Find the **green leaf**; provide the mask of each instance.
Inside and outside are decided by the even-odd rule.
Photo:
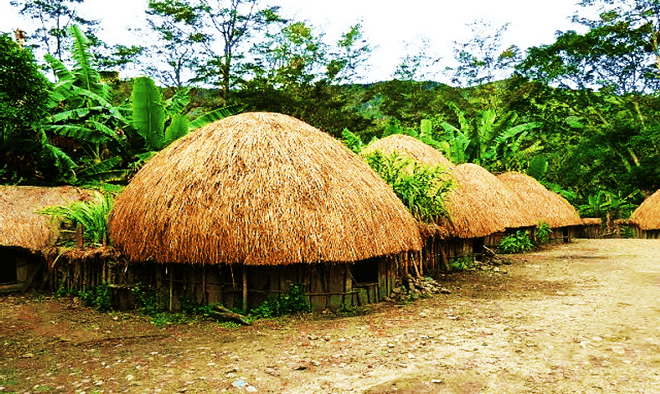
[[[140,77],[135,79],[132,94],[133,125],[139,135],[143,137],[146,141],[148,150],[159,150],[163,148],[164,140],[163,132],[165,119],[165,114],[161,96],[153,80],[148,77]]]
[[[185,115],[174,115],[172,122],[169,126],[165,131],[165,146],[169,145],[176,140],[188,134],[190,127],[190,123]]]

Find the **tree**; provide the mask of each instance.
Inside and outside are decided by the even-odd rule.
[[[507,77],[515,64],[519,62],[521,56],[519,48],[513,45],[504,48],[502,44],[503,36],[508,27],[508,23],[498,28],[494,29],[488,21],[478,20],[469,24],[473,35],[469,41],[461,43],[454,41],[454,57],[458,64],[455,68],[448,68],[446,72],[451,78],[452,83],[462,86],[472,86],[479,85]]]
[[[196,73],[204,60],[203,56],[204,44],[208,44],[212,38],[203,32],[203,15],[206,8],[199,4],[194,5],[185,0],[150,0],[147,11],[147,21],[151,29],[157,33],[159,42],[150,49],[151,57],[150,64],[148,68],[149,74],[163,81],[166,85],[181,87],[189,85],[196,77]]]
[[[51,175],[47,167],[55,167],[63,154],[55,147],[49,144],[40,126],[47,115],[50,83],[40,71],[29,48],[22,48],[10,38],[10,34],[0,34],[0,182],[45,181]]]
[[[493,172],[523,170],[528,166],[529,162],[542,148],[540,141],[534,141],[529,134],[531,130],[539,128],[542,124],[538,122],[521,122],[517,114],[512,111],[507,112],[501,116],[493,109],[482,110],[476,112],[474,119],[469,118],[463,111],[454,104],[450,104],[458,116],[460,127],[456,127],[446,122],[440,122],[440,126],[444,131],[444,135],[440,135],[437,139],[444,142],[444,151],[455,163],[472,162],[480,165]]]
[[[326,66],[326,75],[329,80],[336,83],[355,82],[359,77],[358,71],[363,68],[372,51],[372,48],[368,41],[363,36],[361,23],[357,23],[349,28],[348,32],[342,34],[341,39],[336,42],[336,48],[330,52],[330,60]]]
[[[10,5],[19,8],[19,13],[35,21],[39,26],[33,33],[28,35],[31,45],[61,61],[65,60],[63,55],[72,41],[69,35],[69,28],[74,24],[81,26],[88,37],[94,38],[94,33],[100,21],[87,19],[78,14],[76,6],[82,4],[84,0],[11,0]]]
[[[316,80],[322,71],[322,66],[327,53],[326,46],[322,41],[320,36],[315,34],[314,28],[303,22],[294,22],[285,26],[278,32],[274,34],[268,34],[263,42],[254,47],[256,58],[251,68],[252,73],[260,78],[265,78],[273,86],[280,89],[309,88],[312,82]]]
[[[213,83],[221,87],[224,100],[228,100],[229,92],[239,77],[245,70],[241,70],[241,64],[244,59],[244,55],[249,49],[249,41],[259,33],[264,31],[270,24],[277,24],[285,22],[277,13],[280,7],[273,7],[261,8],[258,0],[200,0],[200,6],[204,11],[203,15],[205,26],[210,29],[208,34],[215,38],[215,34],[219,34],[221,40],[205,41],[206,49],[209,59],[199,70],[200,74],[199,79],[208,83]],[[215,41],[220,43],[219,49],[214,45]]]
[[[433,70],[440,62],[442,58],[438,55],[432,54],[429,39],[426,37],[420,37],[418,43],[404,42],[405,49],[405,53],[395,71],[393,75],[395,79],[406,81],[432,81],[439,72]]]
[[[574,89],[603,89],[620,94],[636,92],[653,92],[660,88],[660,53],[658,49],[658,41],[660,37],[660,2],[656,0],[634,0],[628,1],[606,0],[583,0],[580,4],[587,13],[593,13],[594,7],[600,16],[595,20],[575,14],[573,20],[590,29],[583,35],[574,31],[560,32],[554,44],[530,48],[526,58],[517,68],[522,75],[548,83]]]

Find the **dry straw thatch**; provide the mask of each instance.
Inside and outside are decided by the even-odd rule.
[[[629,221],[636,224],[643,230],[655,230],[660,229],[660,189],[647,198],[643,202],[632,214]]]
[[[532,215],[537,223],[544,222],[553,228],[581,225],[582,221],[574,207],[565,199],[559,195],[547,189],[532,177],[522,173],[514,172],[510,172],[498,175],[498,179],[504,183],[512,192],[517,193],[524,203],[524,209]]]
[[[475,164],[467,163],[458,165],[452,169],[452,175],[456,180],[456,188],[448,196],[447,207],[450,213],[450,219],[438,224],[449,236],[461,238],[476,238],[481,237],[510,228],[534,226],[533,218],[526,213],[519,198],[507,188],[492,174],[482,167]]]
[[[110,220],[111,235],[115,245],[133,261],[145,261],[213,264],[224,263],[243,263],[249,265],[273,265],[321,262],[352,262],[375,256],[394,254],[421,248],[421,239],[414,220],[388,186],[363,162],[338,141],[304,122],[285,115],[269,113],[247,113],[226,118],[196,131],[176,142],[150,160],[116,200]]]
[[[40,251],[54,244],[58,237],[58,225],[48,216],[35,213],[45,207],[59,205],[66,205],[75,201],[84,200],[91,196],[88,192],[69,186],[55,187],[17,186],[0,186],[0,245],[20,247],[34,251]]]
[[[596,225],[600,226],[602,223],[602,219],[600,218],[582,218],[581,220],[581,224],[586,225]]]
[[[380,150],[383,154],[388,155],[395,151],[400,155],[411,158],[421,163],[433,165],[442,165],[450,169],[455,165],[452,163],[436,149],[411,136],[400,134],[395,134],[373,142],[366,147],[362,154],[367,154],[376,150]]]

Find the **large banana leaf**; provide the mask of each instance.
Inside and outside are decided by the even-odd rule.
[[[178,114],[173,117],[171,123],[165,131],[165,146],[166,146],[178,139],[188,134],[190,127],[190,123],[185,115]]]
[[[68,83],[66,82],[72,83],[75,81],[75,77],[73,73],[59,60],[55,58],[49,54],[45,54],[44,58],[49,65],[54,71],[58,81],[58,83]]]
[[[139,77],[134,80],[133,91],[132,93],[133,125],[139,135],[145,139],[148,150],[158,150],[162,149],[164,141],[164,133],[165,113],[160,93],[152,80],[148,77]]]
[[[77,25],[72,25],[70,29],[71,34],[74,39],[72,50],[72,56],[76,63],[75,74],[80,86],[87,90],[107,97],[107,92],[100,81],[100,77],[93,64],[93,58],[88,49],[89,41],[83,32],[79,28]]]
[[[88,166],[78,172],[77,177],[83,181],[105,181],[116,180],[124,178],[128,171],[127,169],[119,169],[115,168],[124,160],[121,157],[115,156]]]

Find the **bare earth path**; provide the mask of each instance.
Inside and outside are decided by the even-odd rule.
[[[482,271],[453,274],[440,280],[453,293],[420,300],[407,306],[379,305],[363,316],[326,318],[322,316],[257,322],[253,326],[229,330],[213,322],[156,328],[134,314],[100,313],[76,305],[72,300],[59,301],[5,296],[0,299],[0,392],[171,393],[255,392],[271,393],[660,393],[660,240],[581,240],[514,258],[514,264],[500,267],[500,272]]]

